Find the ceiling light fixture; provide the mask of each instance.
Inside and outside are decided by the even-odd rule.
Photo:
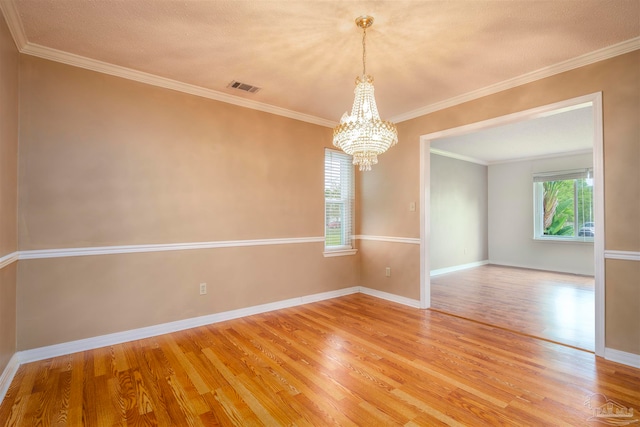
[[[339,148],[346,153],[353,156],[353,165],[359,165],[359,171],[371,171],[371,166],[378,163],[377,156],[387,151],[389,147],[398,143],[396,126],[388,121],[381,120],[374,97],[373,77],[366,74],[366,29],[373,24],[373,17],[367,16],[361,16],[355,20],[356,25],[363,30],[362,44],[363,48],[363,71],[362,76],[356,78],[355,96],[351,114],[344,113],[338,126],[334,128],[333,137],[333,145]]]

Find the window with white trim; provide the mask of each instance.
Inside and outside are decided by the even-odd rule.
[[[592,169],[580,169],[564,171],[534,174],[533,178],[534,192],[534,238],[540,240],[573,241],[584,241],[593,242],[595,231],[593,215],[593,174]]]
[[[354,203],[354,169],[351,156],[335,150],[325,149],[325,179],[324,183],[325,205],[325,253],[335,253],[350,254],[355,252],[352,248],[353,211]]]

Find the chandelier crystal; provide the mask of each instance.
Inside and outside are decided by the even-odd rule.
[[[366,74],[366,29],[373,24],[373,17],[363,16],[356,19],[356,25],[363,29],[363,73],[361,77],[357,77],[353,107],[350,115],[345,111],[338,126],[334,128],[333,137],[333,145],[339,148],[346,153],[353,156],[353,164],[358,165],[361,172],[371,170],[371,166],[378,163],[377,156],[383,153],[398,142],[395,124],[380,119],[374,95],[373,77]]]

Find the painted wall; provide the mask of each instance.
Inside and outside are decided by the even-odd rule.
[[[410,212],[405,207],[412,201],[419,200],[420,150],[419,137],[423,135],[505,115],[600,91],[603,93],[604,137],[605,246],[606,250],[640,251],[640,169],[638,163],[640,156],[640,71],[640,50],[566,72],[403,122],[398,124],[399,144],[383,155],[373,171],[360,177],[360,187],[357,194],[360,199],[361,234],[385,236],[420,237],[419,211]],[[615,263],[606,262],[606,300],[618,303],[617,307],[606,311],[606,346],[631,353],[640,354],[640,338],[637,326],[640,322],[640,282],[637,275]],[[419,298],[419,261],[408,258],[395,268],[406,276],[415,278],[411,284],[389,284],[385,291],[411,298]],[[362,266],[362,276],[380,271],[386,261],[384,253],[394,253],[394,242],[380,242],[378,246],[367,249],[369,259],[379,261]],[[636,313],[629,316],[621,317],[621,313]]]
[[[487,166],[472,163],[431,153],[430,166],[430,208],[431,212],[430,223],[431,230],[430,251],[430,270],[434,270],[488,260],[489,256],[488,243],[488,195]]]
[[[151,86],[24,55],[20,64],[20,83],[19,246],[21,250],[275,238],[320,237],[324,236],[324,208],[323,187],[324,147],[330,146],[332,129]],[[193,250],[189,251],[27,260],[20,260],[18,272],[18,348],[22,350],[358,285],[358,256],[324,258],[322,242],[271,246]],[[200,282],[208,283],[208,295],[199,296]]]
[[[547,159],[522,161],[492,165],[488,166],[489,198],[489,258],[491,263],[512,266],[588,275],[594,275],[594,256],[593,243],[540,241],[533,239],[534,207],[532,177],[534,173],[549,172],[593,167],[592,153]]]
[[[17,161],[18,139],[18,52],[5,22],[4,17],[0,17],[0,258],[16,252],[17,246]],[[16,262],[0,268],[0,371],[1,373],[16,350]]]

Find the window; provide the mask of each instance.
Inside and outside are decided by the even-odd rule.
[[[351,156],[334,150],[325,149],[325,182],[324,186],[325,202],[325,256],[344,255],[349,255],[357,252],[352,247],[353,207],[354,203],[354,169]]]
[[[539,174],[533,176],[535,204],[534,221],[534,238],[541,240],[586,241],[593,241],[595,232],[593,216],[593,177],[591,169],[576,170]]]

